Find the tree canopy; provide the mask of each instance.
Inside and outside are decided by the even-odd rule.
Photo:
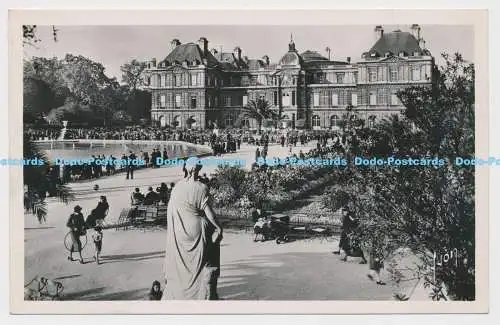
[[[381,166],[357,167],[348,169],[343,181],[325,195],[325,203],[332,208],[337,208],[350,202],[360,221],[359,233],[360,241],[387,256],[400,248],[408,248],[422,259],[422,273],[428,284],[438,292],[444,290],[455,299],[472,300],[475,296],[475,210],[474,206],[475,182],[473,166],[462,167],[454,164],[455,157],[474,157],[474,65],[464,60],[458,53],[453,56],[443,55],[446,63],[437,73],[436,81],[432,87],[411,87],[397,94],[406,108],[402,117],[394,116],[383,121],[370,130],[347,119],[346,135],[357,141],[350,149],[351,155],[386,158],[439,158],[446,162],[440,166]],[[458,265],[433,270],[434,254],[442,254],[456,249],[458,253]]]

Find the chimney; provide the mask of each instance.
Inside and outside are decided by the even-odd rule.
[[[181,44],[182,43],[178,40],[180,39],[173,39],[170,44],[171,44],[171,48],[172,50],[176,48],[177,46]]]
[[[201,37],[198,42],[198,44],[200,48],[201,49],[204,56],[206,56],[208,52],[208,41],[205,37]]]
[[[413,31],[413,36],[416,37],[417,40],[420,41],[421,35],[420,37],[421,27],[417,24],[412,24],[411,27],[412,33]]]
[[[351,57],[347,57],[346,59],[347,63],[349,63],[350,65],[351,61]]]
[[[262,58],[266,65],[267,66],[269,66],[270,62],[270,60],[268,56],[266,55],[265,54]]]
[[[156,61],[157,63],[156,58],[152,58],[151,61],[151,66],[152,68],[156,68]]]
[[[375,36],[376,40],[380,39],[383,35],[384,31],[382,26],[381,25],[377,25],[374,30],[375,34]]]
[[[242,51],[240,47],[239,48],[238,46],[234,48],[234,55],[239,63],[240,60],[241,62],[241,55]]]
[[[423,38],[419,38],[419,46],[422,50],[425,49],[425,40]]]

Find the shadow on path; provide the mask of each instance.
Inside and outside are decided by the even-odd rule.
[[[164,251],[149,252],[143,253],[127,254],[105,255],[101,256],[102,262],[102,264],[109,263],[127,261],[140,261],[165,257],[165,251],[163,250]]]
[[[95,296],[89,297],[83,300],[88,300],[97,301],[95,300],[104,301],[108,301],[131,300],[147,300],[148,294],[148,289],[136,289],[134,290],[129,290],[111,293],[105,294],[99,294]]]
[[[38,230],[49,229],[53,229],[57,227],[51,226],[43,226],[41,227],[34,227],[24,228],[24,230]]]
[[[338,258],[326,253],[288,253],[269,255],[261,255],[253,256],[246,260],[238,260],[222,266],[218,287],[218,295],[225,300],[363,300],[391,300],[393,290],[392,286],[378,286],[367,278],[368,266],[352,262],[341,262]]]
[[[68,293],[64,292],[63,293],[61,297],[61,300],[85,300],[84,298],[88,296],[91,296],[102,292],[107,288],[103,287],[99,287],[97,288],[79,291],[71,292]]]
[[[71,279],[76,278],[81,276],[81,274],[75,274],[73,275],[63,276],[55,278],[53,279],[56,280]]]

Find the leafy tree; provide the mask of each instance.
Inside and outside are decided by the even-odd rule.
[[[51,188],[50,180],[47,179],[47,165],[48,159],[44,154],[30,138],[23,136],[23,158],[28,159],[39,158],[45,163],[40,166],[24,166],[23,171],[24,197],[24,203],[25,211],[36,215],[40,222],[46,217],[47,213],[45,198],[47,191]],[[24,85],[24,109],[29,113],[43,111],[47,109],[46,105],[50,96],[49,91],[50,84],[32,75],[38,73],[39,66],[35,64],[25,63],[24,70],[24,79],[29,83]],[[36,36],[36,25],[23,25],[23,44],[33,44],[40,41]],[[74,197],[72,192],[67,186],[60,184],[55,184],[56,187],[55,196],[64,203],[68,203]],[[37,99],[42,100],[43,104],[36,104]],[[56,31],[54,27],[54,39],[56,36]]]
[[[260,98],[256,100],[249,100],[247,105],[243,108],[237,120],[237,125],[241,123],[244,119],[255,119],[257,122],[259,134],[261,132],[263,121],[267,119],[278,120],[278,114],[271,109],[271,104],[267,101]]]
[[[397,94],[406,108],[402,118],[394,116],[376,125],[374,129],[354,133],[354,138],[358,145],[349,149],[359,155],[404,158],[416,158],[425,157],[446,159],[444,166],[382,166],[350,168],[342,181],[325,196],[325,203],[334,209],[348,201],[360,221],[357,238],[369,248],[387,256],[402,248],[408,248],[422,260],[417,273],[433,286],[436,297],[443,297],[442,290],[454,299],[471,300],[475,299],[475,247],[474,168],[454,165],[455,157],[474,157],[474,65],[463,60],[459,53],[453,56],[443,55],[446,63],[441,69],[432,87],[410,87]],[[435,253],[439,255],[457,249],[456,265],[449,265],[433,271]]]
[[[143,85],[142,73],[148,65],[144,62],[141,62],[135,59],[134,58],[131,62],[123,64],[120,68],[122,75],[122,82],[127,84],[131,92],[133,92]]]

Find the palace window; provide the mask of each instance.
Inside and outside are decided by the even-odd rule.
[[[421,67],[421,79],[423,80],[427,80],[429,79],[429,75],[428,77],[426,70],[426,67],[427,66],[423,65]]]
[[[355,107],[358,105],[358,95],[356,93],[352,93],[351,98],[351,105]]]
[[[397,67],[390,67],[389,70],[389,81],[393,82],[398,81],[398,71]]]
[[[224,96],[224,106],[228,107],[231,106],[231,96]]]
[[[376,68],[371,68],[371,70],[370,68],[368,72],[369,74],[369,81],[372,82],[376,82],[377,80],[377,72]]]
[[[160,75],[159,78],[159,87],[164,87],[165,85],[165,75]]]
[[[312,119],[312,126],[315,127],[320,127],[321,125],[320,117],[318,115],[314,115]]]
[[[377,97],[375,92],[370,92],[369,97],[369,105],[377,105]]]
[[[267,85],[267,76],[265,75],[258,75],[258,83],[262,85]]]
[[[180,87],[182,83],[182,75],[174,75],[174,83],[176,87]]]
[[[248,118],[244,118],[242,121],[242,127],[249,128],[250,128],[250,122]]]
[[[196,108],[197,106],[197,100],[196,96],[191,96],[191,108]]]
[[[273,104],[274,106],[278,106],[278,93],[276,90],[273,94]]]
[[[395,106],[398,105],[399,105],[399,100],[396,93],[392,93],[391,96],[391,105]]]
[[[344,83],[344,81],[345,73],[337,73],[336,76],[336,80],[338,84],[340,84]]]
[[[329,106],[329,95],[327,91],[322,91],[321,93],[320,102],[320,106]]]
[[[377,103],[382,104],[386,104],[387,102],[387,89],[378,89],[377,94]]]
[[[356,83],[358,82],[358,74],[359,73],[355,72],[353,74],[353,82]]]
[[[339,98],[337,93],[333,93],[332,96],[332,106],[338,106],[339,104]]]
[[[416,66],[412,67],[412,79],[413,81],[417,81],[421,80],[420,68],[419,66]]]
[[[376,117],[372,115],[368,118],[368,128],[373,128],[375,123],[375,119]]]
[[[166,106],[166,99],[165,95],[161,95],[160,98],[160,106],[161,108],[165,108]]]
[[[248,103],[248,97],[249,96],[245,95],[242,97],[242,102],[243,106],[246,106]]]
[[[335,78],[335,74],[331,72],[327,73],[327,81],[332,83],[336,80]]]
[[[292,99],[291,97],[292,102],[292,106],[295,106],[296,104],[296,92],[294,91],[292,91]]]
[[[319,105],[319,93],[314,93],[313,98],[313,106],[318,107]]]
[[[181,96],[180,94],[176,94],[175,97],[175,108],[180,108],[181,106]]]
[[[190,82],[192,86],[196,86],[197,84],[197,76],[196,74],[192,74],[191,76],[190,74],[191,80]]]
[[[230,115],[226,115],[225,121],[225,125],[226,127],[234,125],[233,124],[233,117],[229,114]]]
[[[330,127],[335,128],[335,127],[339,127],[340,125],[340,120],[338,116],[336,115],[332,115],[330,118]]]
[[[288,93],[284,93],[282,97],[282,103],[284,107],[289,107],[291,102],[290,99],[290,94]]]

